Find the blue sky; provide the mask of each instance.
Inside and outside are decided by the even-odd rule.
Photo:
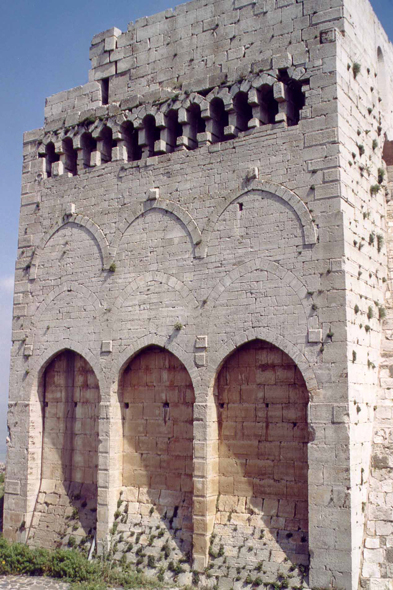
[[[2,4],[2,58],[0,68],[0,107],[3,114],[0,129],[0,174],[1,184],[0,197],[1,205],[0,228],[0,461],[4,451],[10,344],[13,280],[14,266],[16,254],[22,156],[22,136],[24,131],[42,126],[45,97],[87,82],[89,63],[88,55],[91,38],[97,33],[114,26],[126,31],[129,22],[146,15],[150,15],[182,3],[169,0],[117,0],[111,3],[104,0],[71,0],[64,2],[21,0],[13,0]],[[391,39],[393,39],[393,0],[372,0],[372,5]]]

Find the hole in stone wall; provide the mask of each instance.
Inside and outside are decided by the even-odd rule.
[[[211,102],[210,108],[211,110],[211,116],[213,121],[212,130],[213,138],[213,142],[221,142],[225,140],[224,134],[224,130],[227,125],[228,127],[228,114],[225,110],[225,107],[222,99],[215,97]]]
[[[173,152],[176,147],[177,142],[177,138],[182,135],[182,125],[178,121],[178,111],[172,108],[167,115],[167,151]]]
[[[252,117],[252,107],[248,103],[248,98],[247,93],[241,91],[236,94],[233,101],[233,105],[236,113],[236,126],[239,131],[246,131],[248,128],[248,124]]]
[[[138,133],[137,129],[135,129],[133,124],[129,120],[122,125],[121,130],[127,153],[127,158],[128,162],[136,161],[141,159],[141,148],[138,143]]]
[[[59,154],[56,154],[55,149],[54,143],[53,142],[49,142],[46,147],[46,174],[49,179],[52,175],[52,165],[54,162],[58,162],[60,158]]]
[[[198,147],[197,133],[204,133],[206,130],[206,124],[205,120],[201,117],[201,109],[199,105],[194,102],[188,109],[189,114],[189,118],[190,130],[189,137],[193,144],[189,148],[193,149]]]
[[[263,85],[258,92],[259,96],[260,108],[260,118],[263,124],[271,124],[275,123],[275,118],[278,112],[278,102],[274,99],[274,95],[272,86],[267,85]]]
[[[106,78],[101,80],[101,89],[102,103],[103,105],[107,105],[109,101],[109,78]]]
[[[289,77],[287,70],[279,70],[279,75],[278,80],[284,83],[287,87],[287,122],[288,126],[292,126],[297,125],[300,119],[300,112],[305,105],[305,96],[302,90],[302,86],[308,84],[310,80],[294,80]]]
[[[383,151],[382,156],[385,163],[388,167],[392,167],[393,165],[393,141],[391,141],[385,140],[383,148]],[[388,174],[389,178],[389,182],[390,180],[390,174]]]
[[[81,137],[81,145],[83,156],[83,162],[85,169],[91,166],[91,153],[97,150],[97,142],[92,136],[90,132],[85,132]]]
[[[73,142],[70,137],[66,137],[63,141],[63,149],[65,156],[65,160],[64,164],[65,170],[73,175],[77,175],[77,150],[73,148]]]
[[[101,147],[101,158],[104,163],[112,161],[112,147],[116,147],[116,142],[113,141],[113,135],[112,130],[109,126],[104,126],[100,133]]]
[[[381,97],[382,101],[382,106],[383,110],[387,112],[389,105],[389,85],[388,81],[390,77],[386,75],[386,70],[384,57],[383,52],[380,46],[378,46],[377,51],[377,82]]]
[[[145,131],[146,136],[147,154],[148,157],[151,157],[155,155],[154,145],[156,141],[160,139],[160,129],[156,125],[155,117],[152,115],[146,115],[143,120],[143,124]]]
[[[243,203],[240,203],[239,201],[238,206],[239,211],[243,211]]]

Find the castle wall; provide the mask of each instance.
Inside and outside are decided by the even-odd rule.
[[[377,357],[381,327],[376,315],[384,292],[385,251],[378,234],[385,235],[383,189],[371,195],[370,186],[378,183],[383,131],[379,131],[378,89],[366,89],[373,75],[371,54],[355,79],[352,65],[359,59],[348,15],[353,7],[338,0],[296,2],[288,0],[193,2],[129,25],[125,34],[114,28],[94,37],[91,50],[92,68],[88,84],[47,99],[44,128],[25,134],[19,246],[16,274],[9,422],[11,433],[6,492],[5,534],[10,538],[27,538],[20,521],[31,527],[40,485],[41,451],[39,383],[47,362],[63,348],[84,356],[96,375],[100,389],[97,534],[100,547],[111,545],[148,567],[174,538],[166,524],[162,507],[172,493],[185,494],[187,543],[192,535],[194,569],[201,571],[210,563],[209,584],[220,574],[230,586],[255,582],[227,569],[224,538],[235,525],[239,533],[229,551],[239,551],[246,569],[263,553],[261,572],[274,582],[296,571],[289,584],[296,585],[306,571],[310,551],[310,584],[315,587],[357,588],[361,561],[374,406],[378,388]],[[182,397],[188,424],[152,424],[164,416],[149,396],[165,395],[160,371],[142,371],[146,384],[138,383],[138,364],[151,345],[166,349],[177,358],[176,372],[193,395]],[[140,444],[156,445],[160,427],[187,431],[185,472],[163,483],[158,448],[146,458]],[[231,410],[222,382],[232,361],[243,358],[241,345],[272,351],[274,375],[268,362],[261,368],[247,362],[236,387],[252,398],[255,386],[264,384],[265,401],[238,401]],[[225,456],[224,437],[231,433],[248,454],[234,459],[237,468],[246,470],[237,483],[223,471],[234,468],[233,460]],[[290,445],[296,471],[273,460],[258,457],[273,442]],[[139,385],[146,417],[146,429],[157,427],[156,435],[137,436],[135,420],[126,417],[139,403]],[[255,555],[240,546],[249,532],[249,509],[260,536]],[[181,570],[169,568],[165,549],[159,572],[168,580]],[[138,543],[123,540],[132,523],[138,526]],[[271,421],[279,442],[262,437]],[[277,496],[265,496],[268,473]],[[245,405],[259,418],[249,428]],[[191,491],[190,423],[192,414],[193,426]],[[365,317],[371,304],[374,314],[365,331]],[[298,401],[285,393],[299,388]],[[187,552],[177,545],[174,560]],[[292,441],[289,422],[300,436]],[[251,476],[254,482],[252,496],[246,484]],[[149,496],[154,479],[161,487]],[[190,579],[190,566],[178,565]],[[282,565],[284,555],[290,555],[287,570]],[[252,381],[255,369],[263,383]]]
[[[372,507],[375,492],[370,469],[374,460],[376,435],[385,396],[381,390],[380,372],[382,368],[381,355],[385,329],[386,303],[390,279],[386,257],[386,244],[389,240],[386,201],[389,196],[388,171],[384,155],[389,138],[392,119],[390,95],[391,82],[392,49],[386,35],[368,3],[347,2],[345,6],[346,38],[340,40],[339,63],[338,67],[339,129],[343,162],[341,176],[343,194],[347,201],[345,209],[347,312],[349,378],[349,418],[351,438],[351,480],[353,540],[353,558],[355,571],[362,575],[363,584],[367,587],[384,587],[390,577],[385,557],[375,540],[377,513],[382,521],[386,511]],[[355,68],[361,69],[357,74]]]

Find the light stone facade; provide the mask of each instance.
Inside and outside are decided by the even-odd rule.
[[[92,65],[88,84],[47,98],[44,128],[25,133],[18,258],[16,268],[4,528],[7,538],[41,546],[91,545],[94,538],[98,549],[169,580],[230,589],[266,585],[380,589],[393,589],[393,362],[391,195],[393,179],[392,93],[393,49],[367,0],[197,0],[130,24],[126,33],[114,28],[94,36],[90,52]]]

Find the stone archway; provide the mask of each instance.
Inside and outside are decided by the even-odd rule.
[[[307,410],[309,395],[302,374],[292,359],[276,346],[262,340],[253,340],[237,348],[227,357],[218,374],[215,387],[218,429],[218,492],[215,522],[209,551],[211,574],[223,576],[226,571],[226,560],[230,561],[235,580],[244,582],[260,578],[272,584],[291,578],[291,585],[300,585],[309,563],[308,537],[308,474],[307,445],[308,441]]]
[[[120,493],[113,531],[115,535],[114,542],[121,538],[120,550],[126,553],[128,561],[138,566],[158,567],[158,564],[183,563],[183,569],[190,560],[192,549],[193,445],[193,422],[194,390],[188,371],[179,359],[169,351],[158,346],[148,346],[134,356],[125,367],[120,379],[119,398],[121,414],[123,454],[122,459],[122,476],[123,486]]]
[[[27,542],[34,546],[46,547],[83,545],[95,536],[97,512],[98,436],[98,429],[100,394],[98,380],[89,363],[79,354],[67,348],[56,355],[45,368],[39,384],[39,396],[42,409],[43,427],[40,487]]]

